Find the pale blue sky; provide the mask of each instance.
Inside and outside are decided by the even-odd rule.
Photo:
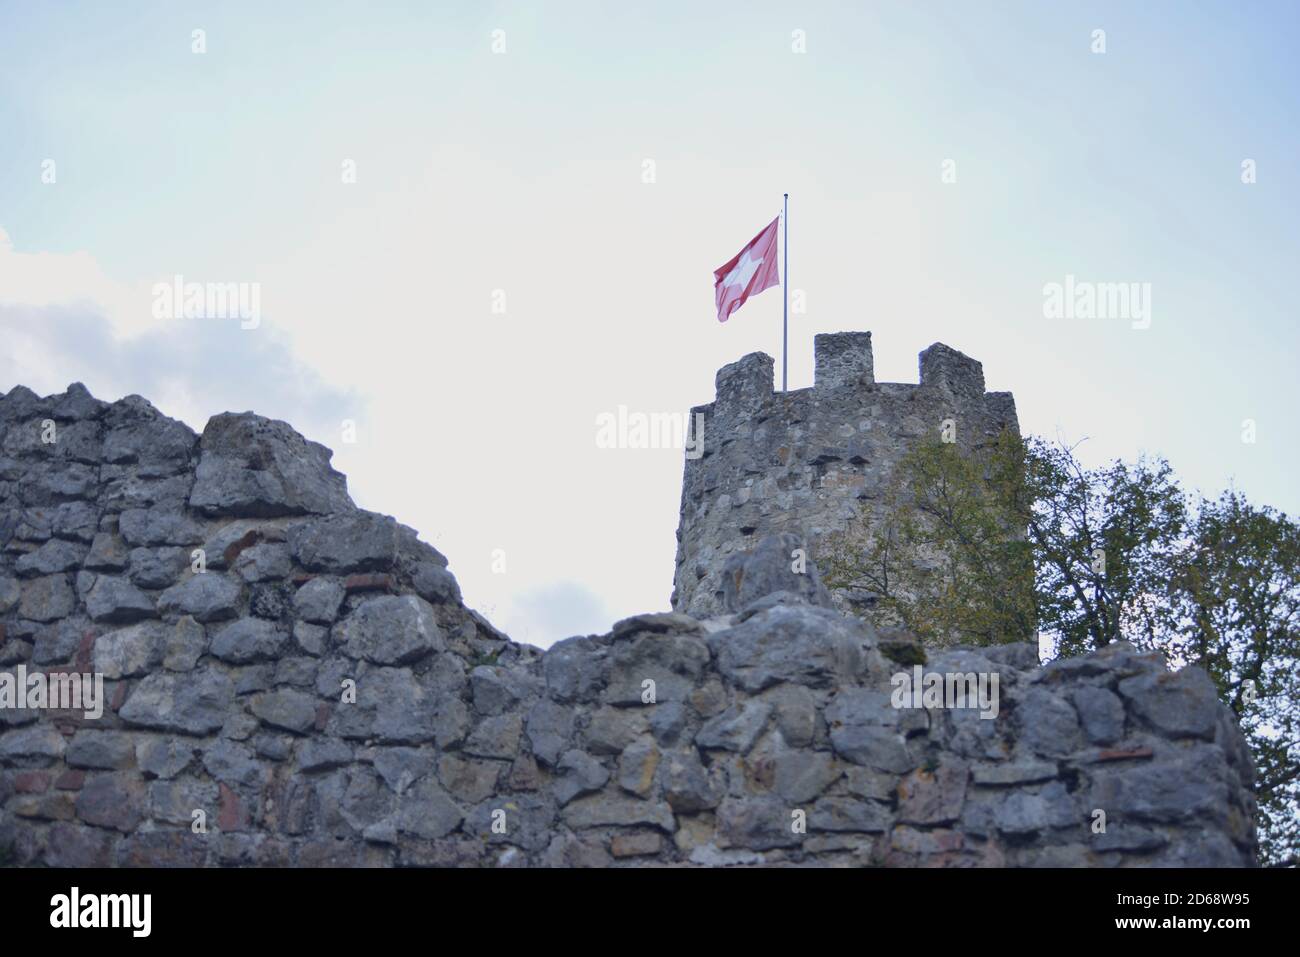
[[[520,3],[0,3],[0,230],[1,390],[20,381],[47,393],[80,378],[105,399],[138,390],[198,429],[210,413],[250,408],[289,421],[332,448],[357,500],[409,523],[448,555],[469,600],[518,638],[542,645],[669,602],[682,453],[595,447],[596,415],[618,409],[678,412],[711,399],[715,368],[755,349],[780,356],[780,292],[765,292],[720,327],[713,315],[712,273],[778,212],[782,190],[791,192],[791,279],[809,306],[791,321],[791,387],[810,385],[813,333],[872,329],[879,380],[916,381],[916,352],[939,339],[983,361],[988,388],[1014,391],[1025,431],[1081,439],[1089,459],[1164,453],[1189,483],[1212,493],[1232,480],[1255,500],[1300,512],[1295,276],[1299,259],[1300,5],[1208,3]],[[150,317],[148,286],[178,272],[196,281],[261,283],[264,320],[258,330]],[[1152,327],[1135,331],[1126,321],[1044,319],[1042,286],[1065,278],[1152,284]],[[340,442],[342,419],[358,422],[357,444]],[[1258,183],[1241,183],[1242,160],[1257,162]],[[206,30],[207,53],[191,53],[193,29]],[[1106,53],[1091,53],[1092,30],[1106,30]],[[940,182],[944,159],[956,161],[957,183]],[[1245,418],[1257,421],[1257,442],[1240,441]],[[345,159],[356,161],[357,183],[340,182]],[[56,161],[57,183],[41,183],[44,160]],[[507,293],[506,314],[491,312],[495,289]],[[792,52],[793,30],[805,31],[807,53]],[[504,30],[506,53],[492,53],[492,31]]]

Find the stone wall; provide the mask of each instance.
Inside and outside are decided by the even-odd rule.
[[[728,556],[751,548],[765,534],[790,532],[805,537],[814,556],[822,534],[843,529],[852,517],[872,511],[886,488],[895,464],[924,436],[937,436],[945,420],[952,420],[957,444],[965,450],[978,448],[1007,428],[1019,432],[1014,400],[1009,392],[986,392],[981,364],[938,342],[920,354],[920,385],[875,382],[870,332],[816,335],[814,387],[782,393],[773,391],[773,359],[762,353],[750,354],[717,372],[715,402],[692,409],[691,422],[703,415],[703,455],[685,463],[672,608],[697,616],[715,615],[722,609],[720,572]],[[861,608],[852,595],[836,593],[837,604],[847,609]]]
[[[1162,663],[1127,646],[1041,668],[1031,645],[933,654],[829,607],[815,570],[794,577],[783,558],[789,539],[769,538],[750,554],[735,554],[719,613],[701,619],[670,612],[625,619],[605,635],[569,638],[545,652],[510,641],[464,605],[444,557],[392,518],[356,509],[325,448],[253,413],[213,417],[200,437],[135,396],[107,405],[77,386],[43,399],[20,387],[0,397],[0,672],[103,675],[104,714],[0,707],[0,861],[54,865],[539,865],[696,864],[1076,865],[1251,864],[1255,858],[1251,761],[1238,731],[1201,671],[1168,672]],[[996,719],[968,709],[898,709],[890,702],[891,676],[919,664],[923,671],[998,675],[1001,691]],[[827,368],[840,377],[862,374],[827,356]]]

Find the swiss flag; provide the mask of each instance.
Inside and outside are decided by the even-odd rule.
[[[715,271],[715,296],[719,321],[724,322],[751,296],[778,284],[777,253],[778,216],[734,257],[724,265]]]

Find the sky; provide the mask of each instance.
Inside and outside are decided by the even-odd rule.
[[[197,430],[216,412],[257,410],[330,447],[358,505],[394,515],[447,555],[467,600],[515,638],[542,646],[670,605],[683,450],[602,447],[596,436],[605,413],[681,414],[712,399],[716,368],[755,350],[781,357],[782,290],[764,291],[719,325],[712,274],[778,213],[789,191],[790,388],[811,386],[813,334],[872,330],[878,381],[916,382],[918,351],[940,340],[982,361],[988,388],[1015,393],[1022,431],[1073,442],[1090,465],[1143,454],[1166,456],[1187,485],[1212,495],[1231,483],[1255,501],[1300,514],[1295,278],[1300,257],[1300,4],[952,2],[481,3],[0,2],[0,391],[21,383],[47,395],[80,380],[104,400],[138,392]],[[159,314],[153,286],[174,278],[258,290],[259,322]],[[1136,283],[1150,312],[1109,318],[1050,314],[1045,286],[1074,283]]]

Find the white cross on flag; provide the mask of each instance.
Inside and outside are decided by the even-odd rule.
[[[733,258],[715,272],[715,295],[719,321],[724,322],[751,296],[778,284],[780,280],[777,267],[777,237],[779,216]]]

